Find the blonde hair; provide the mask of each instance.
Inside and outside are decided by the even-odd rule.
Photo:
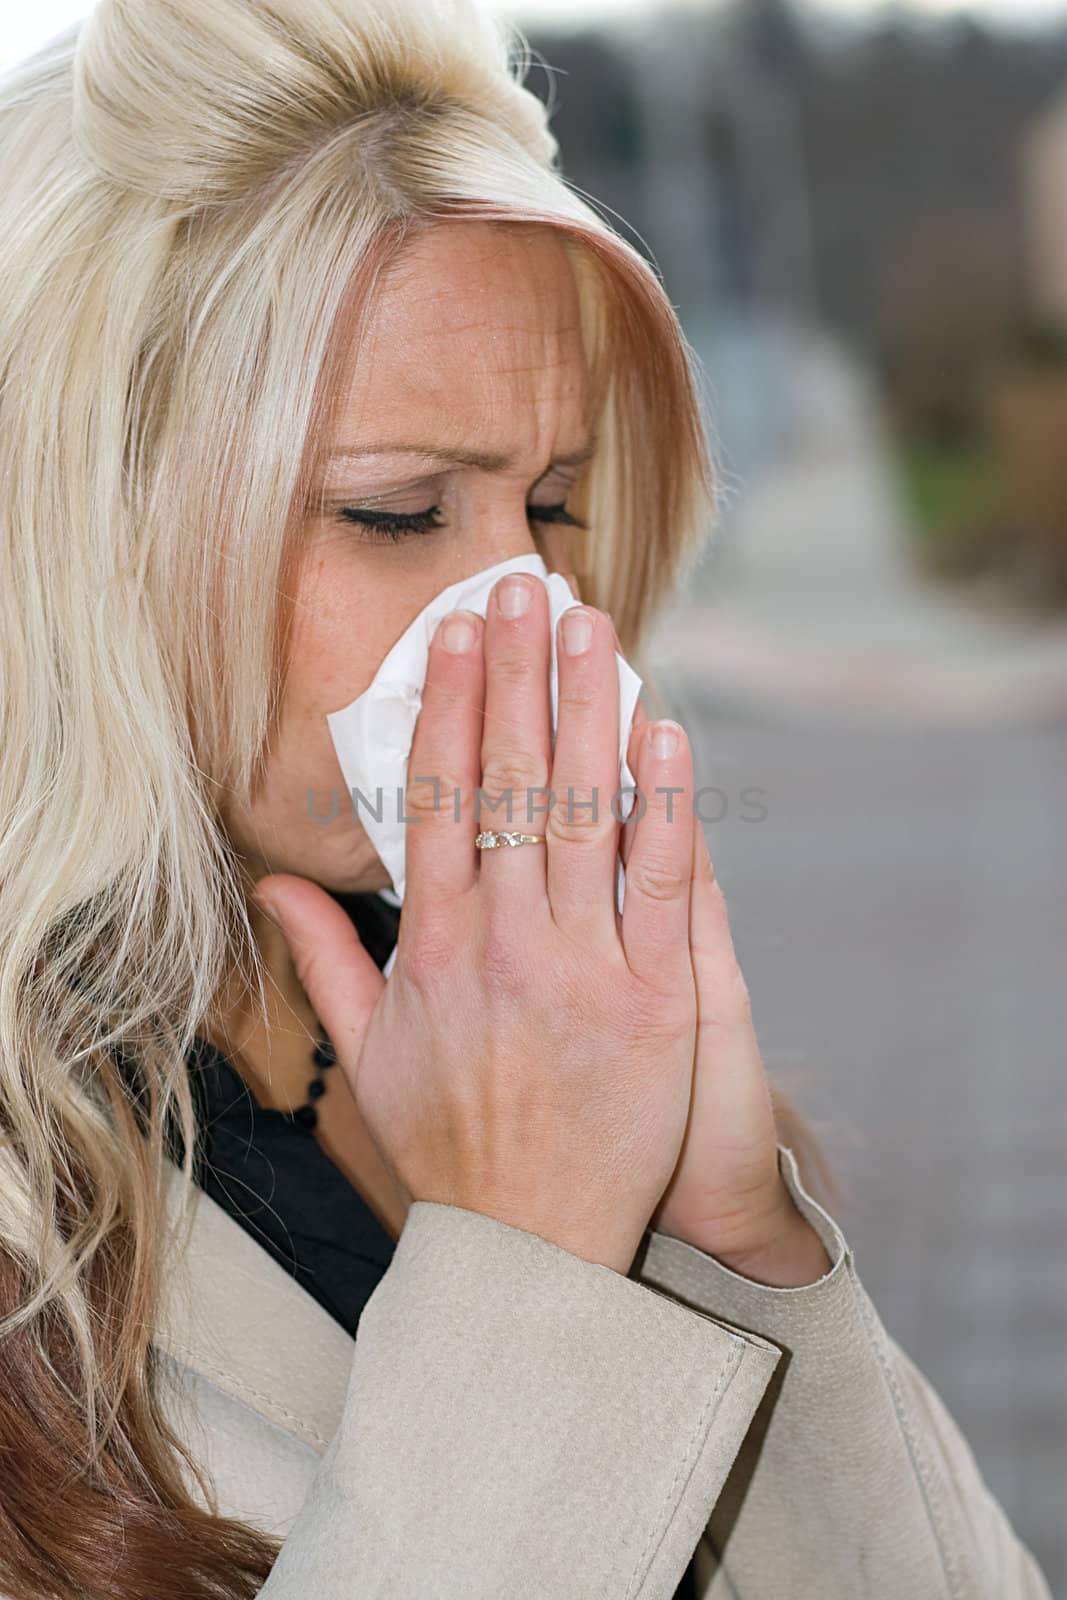
[[[624,651],[639,663],[646,625],[694,562],[711,522],[715,493],[688,348],[656,272],[563,178],[544,106],[523,84],[531,58],[521,34],[468,0],[100,0],[94,13],[0,80],[0,475],[0,698],[0,1349],[6,1380],[0,1399],[0,1581],[13,1596],[237,1598],[258,1592],[278,1542],[215,1511],[211,1487],[164,1419],[152,1330],[168,1248],[162,1178],[169,1155],[190,1183],[197,1133],[185,1059],[224,974],[236,963],[264,991],[238,864],[217,821],[220,795],[252,793],[278,702],[286,657],[288,572],[347,331],[357,328],[378,276],[417,231],[444,217],[556,228],[575,266],[600,410],[598,452],[572,505],[598,530],[581,573],[584,597],[613,615]],[[54,1520],[38,1486],[61,1491],[68,1514]],[[182,1478],[182,1456],[200,1483],[202,1506]]]

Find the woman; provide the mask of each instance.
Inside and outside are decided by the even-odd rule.
[[[8,1600],[539,1596],[1029,1600],[1049,1593],[935,1394],[879,1323],[838,1225],[815,1197],[818,1151],[766,1081],[718,887],[692,805],[692,750],[678,725],[636,716],[628,755],[648,807],[621,831],[610,812],[550,812],[540,843],[490,852],[475,847],[474,787],[611,794],[618,765],[614,646],[629,655],[698,548],[711,482],[685,344],[657,276],[561,179],[554,140],[499,24],[461,0],[105,0],[2,85],[3,838],[0,859],[0,1057],[2,1061],[0,1589]],[[548,617],[545,585],[499,586],[484,617],[446,619],[434,641],[409,772],[408,884],[401,917],[359,822],[324,825],[307,801],[338,783],[324,716],[362,692],[405,625],[448,583],[533,550],[582,581],[559,642],[560,712],[554,750],[547,712]],[[421,773],[460,790],[458,814],[430,803]],[[628,864],[624,914],[612,898],[619,845]]]

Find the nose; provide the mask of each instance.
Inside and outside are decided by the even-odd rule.
[[[470,559],[471,574],[498,563],[524,556],[540,555],[544,558],[543,542],[523,508],[519,514],[487,519],[487,524],[471,542],[468,552]]]
[[[549,571],[553,570],[553,562],[536,527],[524,513],[517,517],[487,519],[487,524],[468,540],[463,541],[462,562],[454,576],[441,582],[459,582],[473,577],[496,565],[522,557],[539,556]]]
[[[522,493],[501,495],[491,504],[484,501],[463,529],[463,537],[442,547],[442,565],[435,563],[433,576],[427,571],[427,581],[437,586],[424,594],[419,604],[425,605],[436,594],[445,588],[472,578],[494,566],[522,557],[539,556],[549,572],[567,573],[579,565],[567,526],[536,522],[527,509],[528,500],[525,485]],[[450,559],[443,553],[449,551]]]

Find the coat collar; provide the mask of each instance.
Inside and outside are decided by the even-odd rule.
[[[164,1162],[166,1211],[172,1228],[172,1254],[165,1270],[154,1343],[176,1361],[322,1453],[339,1426],[355,1348],[355,1340],[229,1213],[193,1182],[183,1199],[184,1181],[180,1167],[169,1158]],[[401,911],[391,890],[335,895],[353,921],[364,945],[381,968],[397,942]]]
[[[184,1177],[180,1168],[169,1159],[164,1162],[166,1211],[173,1231],[153,1343],[178,1363],[319,1451],[323,1452],[338,1427],[346,1395],[356,1341],[226,1211],[194,1184],[183,1204]]]

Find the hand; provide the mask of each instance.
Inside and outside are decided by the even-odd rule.
[[[815,1281],[831,1269],[831,1261],[820,1238],[795,1206],[778,1169],[776,1127],[770,1090],[755,1033],[748,991],[734,953],[725,903],[698,817],[694,819],[694,862],[690,939],[698,997],[698,1029],[692,1106],[679,1164],[650,1222],[652,1228],[687,1241],[741,1274],[777,1286],[796,1286]]]
[[[832,1266],[822,1241],[795,1206],[777,1167],[778,1139],[770,1091],[754,1028],[748,991],[734,952],[724,897],[714,871],[700,819],[693,814],[693,868],[689,939],[698,999],[698,1026],[691,1109],[679,1162],[650,1220],[651,1228],[688,1242],[741,1274],[771,1285],[790,1286],[816,1281]],[[638,699],[627,757],[633,771],[648,716]],[[619,851],[627,864],[635,829],[629,820],[623,828]],[[576,577],[566,574],[576,598],[581,599]],[[622,652],[616,633],[615,648]]]
[[[339,903],[311,881],[280,873],[260,880],[255,898],[283,929],[303,988],[332,1041],[364,1124],[386,1167],[412,1201],[434,1201],[483,1213],[625,1274],[679,1156],[691,1097],[697,1011],[689,938],[692,862],[690,805],[682,800],[683,825],[668,820],[658,785],[692,793],[692,755],[685,734],[675,752],[660,759],[644,739],[634,750],[635,774],[650,803],[633,831],[624,914],[615,910],[619,827],[608,802],[618,786],[618,679],[609,618],[587,606],[593,632],[587,648],[570,656],[558,640],[559,700],[557,738],[551,744],[548,594],[543,582],[526,575],[530,608],[522,615],[506,615],[498,606],[499,589],[516,576],[497,583],[484,618],[474,615],[469,649],[445,648],[446,619],[435,633],[407,771],[407,884],[395,964],[386,982]],[[547,845],[477,851],[475,832],[510,822],[519,830],[545,832]],[[547,787],[560,799],[547,817],[527,826],[525,792]],[[492,801],[510,795],[514,811],[474,815],[477,787]],[[576,801],[598,796],[598,814],[566,806],[571,790]]]

